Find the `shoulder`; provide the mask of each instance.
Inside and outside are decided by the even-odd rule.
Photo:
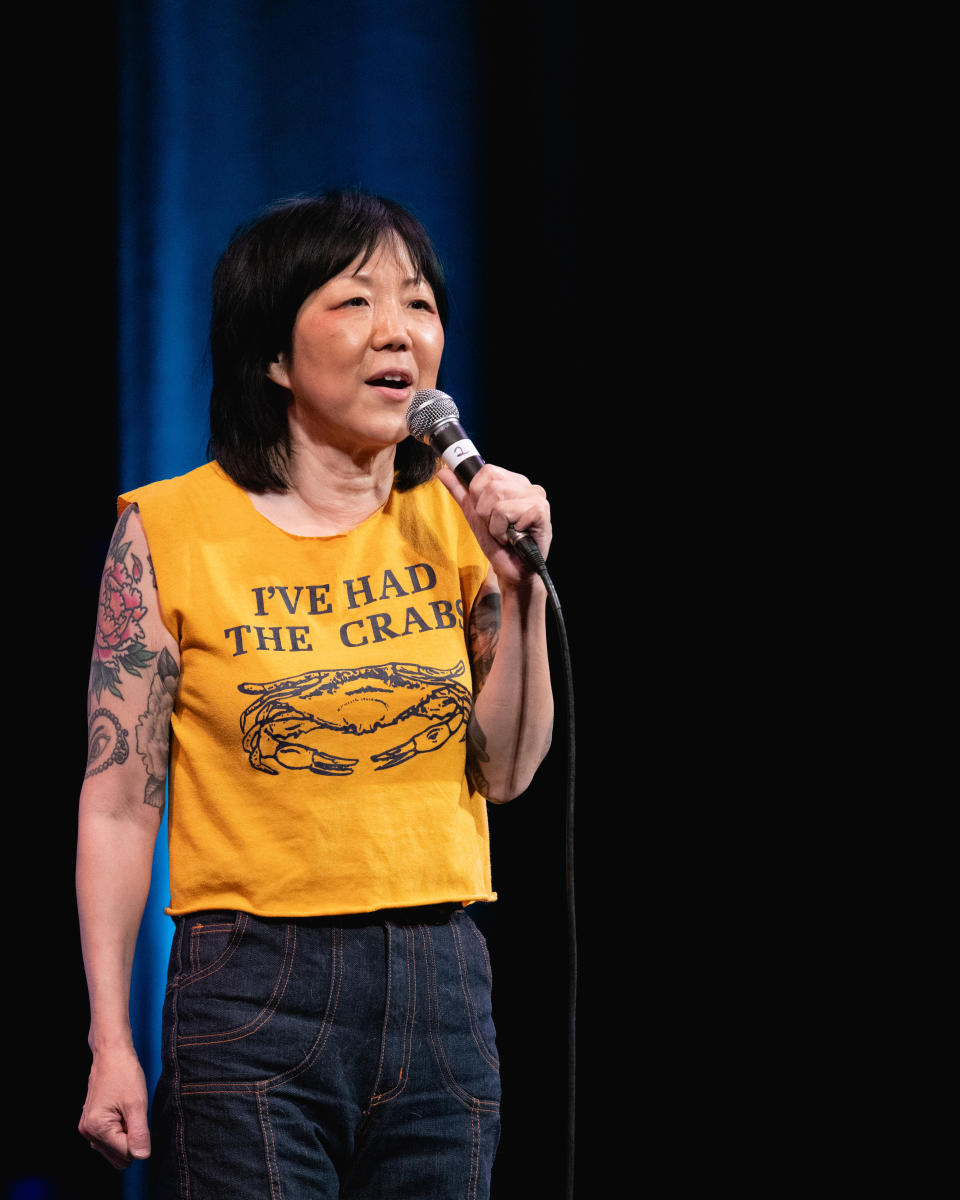
[[[144,529],[151,543],[170,542],[176,546],[211,538],[249,522],[250,505],[246,496],[216,462],[210,462],[184,475],[154,482],[125,492],[118,497],[117,508],[120,516],[129,505],[137,505]]]
[[[216,462],[209,462],[181,476],[157,481],[125,492],[117,498],[118,516],[131,504],[136,504],[141,511],[158,511],[164,508],[200,503],[208,499],[213,499],[231,489],[237,489],[235,485]]]
[[[139,531],[143,550],[147,555],[155,585],[163,595],[164,616],[171,630],[175,627],[187,595],[184,591],[190,580],[190,567],[199,546],[206,545],[224,529],[236,523],[229,517],[240,505],[231,492],[243,499],[243,494],[216,463],[208,463],[184,475],[151,483],[125,492],[118,498],[119,530],[126,526]]]

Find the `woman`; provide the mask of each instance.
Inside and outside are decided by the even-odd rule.
[[[530,533],[546,555],[552,532],[543,488],[488,464],[466,488],[406,433],[405,412],[415,391],[437,386],[446,306],[441,267],[422,227],[403,209],[378,197],[333,193],[280,205],[236,233],[215,274],[212,328],[211,462],[182,478],[153,484],[122,497],[104,578],[90,689],[90,757],[81,800],[77,890],[91,1006],[92,1071],[80,1132],[118,1168],[151,1154],[143,1074],[134,1052],[128,1018],[129,978],[170,760],[171,913],[176,924],[164,1014],[163,1073],[152,1113],[155,1194],[182,1197],[445,1197],[486,1195],[499,1129],[499,1083],[485,948],[463,905],[493,898],[484,800],[508,801],[527,787],[549,744],[552,712],[544,629],[545,589],[505,546],[508,523]]]

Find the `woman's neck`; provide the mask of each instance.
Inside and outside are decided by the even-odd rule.
[[[391,446],[369,455],[352,457],[329,445],[293,444],[287,465],[291,486],[286,493],[249,493],[253,506],[266,518],[287,532],[307,536],[326,536],[346,532],[360,524],[385,503],[393,486],[395,447]]]

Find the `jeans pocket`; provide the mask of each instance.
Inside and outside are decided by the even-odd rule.
[[[441,1074],[448,1089],[465,1102],[489,1104],[500,1099],[499,1064],[492,1013],[489,961],[481,933],[465,913],[456,912],[446,926],[426,926],[428,978],[430,983],[429,1004],[430,1036]]]
[[[242,921],[243,914],[224,912],[203,912],[188,920],[185,929],[183,952],[188,968],[184,979],[201,971],[215,969],[223,961],[235,940],[233,935]]]
[[[273,1017],[286,991],[295,961],[296,927],[280,920],[257,918],[239,911],[231,922],[221,919],[225,914],[198,914],[184,925],[181,959],[189,963],[190,969],[178,978],[178,1039],[182,1043],[216,1040],[235,1040],[254,1033]]]
[[[197,968],[179,976],[169,996],[169,1020],[181,1084],[189,1091],[207,1081],[221,1081],[226,1088],[251,1088],[302,1068],[314,1060],[326,1045],[342,972],[342,949],[329,928],[316,928],[309,923],[238,913],[229,932],[225,920],[188,919],[182,930],[183,943],[197,941]],[[212,930],[194,933],[197,923]],[[188,950],[181,946],[181,961],[187,961]]]

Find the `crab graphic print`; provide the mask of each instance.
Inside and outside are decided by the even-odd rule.
[[[360,759],[322,750],[323,735],[331,731],[344,736],[358,738],[389,725],[412,730],[409,737],[385,751],[369,756],[377,771],[394,767],[416,756],[436,750],[459,732],[462,742],[472,703],[471,691],[455,680],[466,673],[463,660],[448,670],[411,663],[393,662],[362,667],[309,671],[289,678],[262,683],[241,683],[237,690],[257,697],[241,715],[242,744],[252,768],[270,774],[278,774],[278,768],[307,771],[324,776],[351,775]],[[324,701],[323,713],[309,706],[314,700]]]

